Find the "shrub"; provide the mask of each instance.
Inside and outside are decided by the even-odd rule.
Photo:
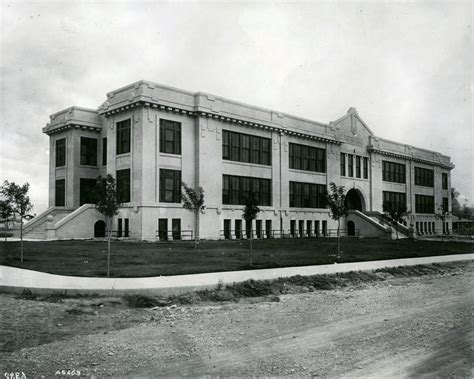
[[[37,294],[33,293],[29,288],[25,289],[17,296],[15,297],[18,299],[29,300],[33,300],[37,298]]]

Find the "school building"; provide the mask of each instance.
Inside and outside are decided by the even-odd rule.
[[[345,186],[350,213],[342,222],[343,234],[357,236],[390,236],[394,229],[382,219],[382,204],[386,202],[395,206],[405,204],[409,213],[400,227],[401,235],[409,235],[410,227],[418,234],[450,233],[451,229],[450,173],[454,166],[449,157],[436,152],[376,137],[354,107],[341,117],[329,123],[318,122],[200,92],[191,92],[146,81],[140,81],[108,93],[106,101],[97,109],[87,109],[74,106],[51,115],[50,121],[43,130],[50,138],[49,195],[49,209],[25,225],[26,237],[52,239],[101,237],[104,233],[104,220],[91,203],[97,176],[110,173],[116,178],[121,206],[113,227],[115,236],[140,240],[187,239],[194,235],[194,214],[183,208],[181,200],[181,183],[204,188],[206,208],[200,214],[200,237],[206,239],[247,238],[251,229],[255,238],[333,236],[338,223],[331,218],[324,201],[330,182]],[[242,218],[243,201],[251,192],[258,200],[261,211],[251,227]]]

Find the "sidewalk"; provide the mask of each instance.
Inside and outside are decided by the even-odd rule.
[[[64,276],[5,266],[0,266],[0,290],[15,292],[21,292],[25,287],[37,292],[67,291],[73,293],[77,292],[84,293],[94,293],[111,295],[125,293],[172,294],[177,294],[199,289],[214,287],[220,284],[228,284],[245,281],[250,279],[259,280],[275,279],[281,277],[289,277],[297,275],[305,276],[355,271],[373,270],[381,268],[401,266],[460,261],[470,261],[474,260],[474,254],[459,254],[453,255],[387,260],[349,263],[268,269],[222,272],[200,274],[135,278],[97,278]]]

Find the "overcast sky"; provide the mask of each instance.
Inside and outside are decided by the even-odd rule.
[[[451,182],[472,204],[474,199],[473,139],[471,81],[472,11],[470,2],[367,3],[318,2],[298,3],[250,3],[80,2],[30,3],[1,0],[1,103],[0,180],[31,183],[31,197],[37,213],[47,208],[48,178],[48,137],[41,130],[49,120],[49,115],[72,105],[96,108],[106,99],[105,93],[142,79],[193,91],[204,91],[232,99],[324,122],[336,120],[352,105],[377,136],[437,151],[452,157],[455,167]]]

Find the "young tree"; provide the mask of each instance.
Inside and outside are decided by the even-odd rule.
[[[384,217],[388,222],[394,226],[396,232],[397,248],[398,250],[398,242],[399,238],[398,231],[398,225],[403,221],[403,217],[407,216],[407,208],[405,204],[399,205],[395,205],[389,202],[383,202],[383,207]]]
[[[0,218],[3,220],[5,228],[4,233],[5,243],[7,240],[9,222],[9,219],[14,215],[12,206],[9,201],[5,199],[6,200],[0,200]]]
[[[12,209],[13,213],[17,213],[20,217],[20,250],[21,262],[23,262],[23,221],[26,216],[33,206],[28,195],[29,187],[29,182],[22,185],[18,185],[14,182],[5,181],[1,189],[1,195],[4,197],[5,201],[9,203]]]
[[[195,216],[195,225],[194,240],[195,242],[194,247],[197,248],[199,244],[199,228],[200,214],[201,210],[205,209],[204,200],[204,191],[202,187],[199,187],[195,190],[187,185],[186,183],[182,182],[182,191],[181,196],[183,203],[184,208],[193,212]]]
[[[250,266],[254,265],[253,264],[253,248],[252,244],[253,238],[252,223],[254,219],[256,219],[257,215],[260,211],[259,207],[257,206],[258,202],[252,192],[251,192],[249,196],[244,199],[244,208],[242,216],[246,221],[246,225],[250,225],[250,237],[249,241],[250,245]]]
[[[444,225],[450,213],[448,212],[450,211],[445,211],[442,206],[440,206],[437,213],[435,213],[435,217],[436,219],[441,221],[443,225],[443,231],[441,235],[442,237],[442,251],[444,251],[444,233],[447,232],[445,229]]]
[[[329,186],[330,186],[330,192],[326,196],[326,201],[328,206],[330,210],[331,218],[338,222],[337,235],[337,251],[339,257],[340,255],[340,219],[348,215],[349,210],[345,202],[346,197],[345,192],[345,186],[338,186],[332,181]]]
[[[109,174],[104,177],[98,176],[95,191],[95,204],[97,211],[105,217],[106,221],[107,237],[108,241],[107,262],[107,277],[110,277],[110,266],[111,244],[111,240],[113,220],[114,216],[118,214],[118,209],[120,205],[115,179],[112,175]]]

